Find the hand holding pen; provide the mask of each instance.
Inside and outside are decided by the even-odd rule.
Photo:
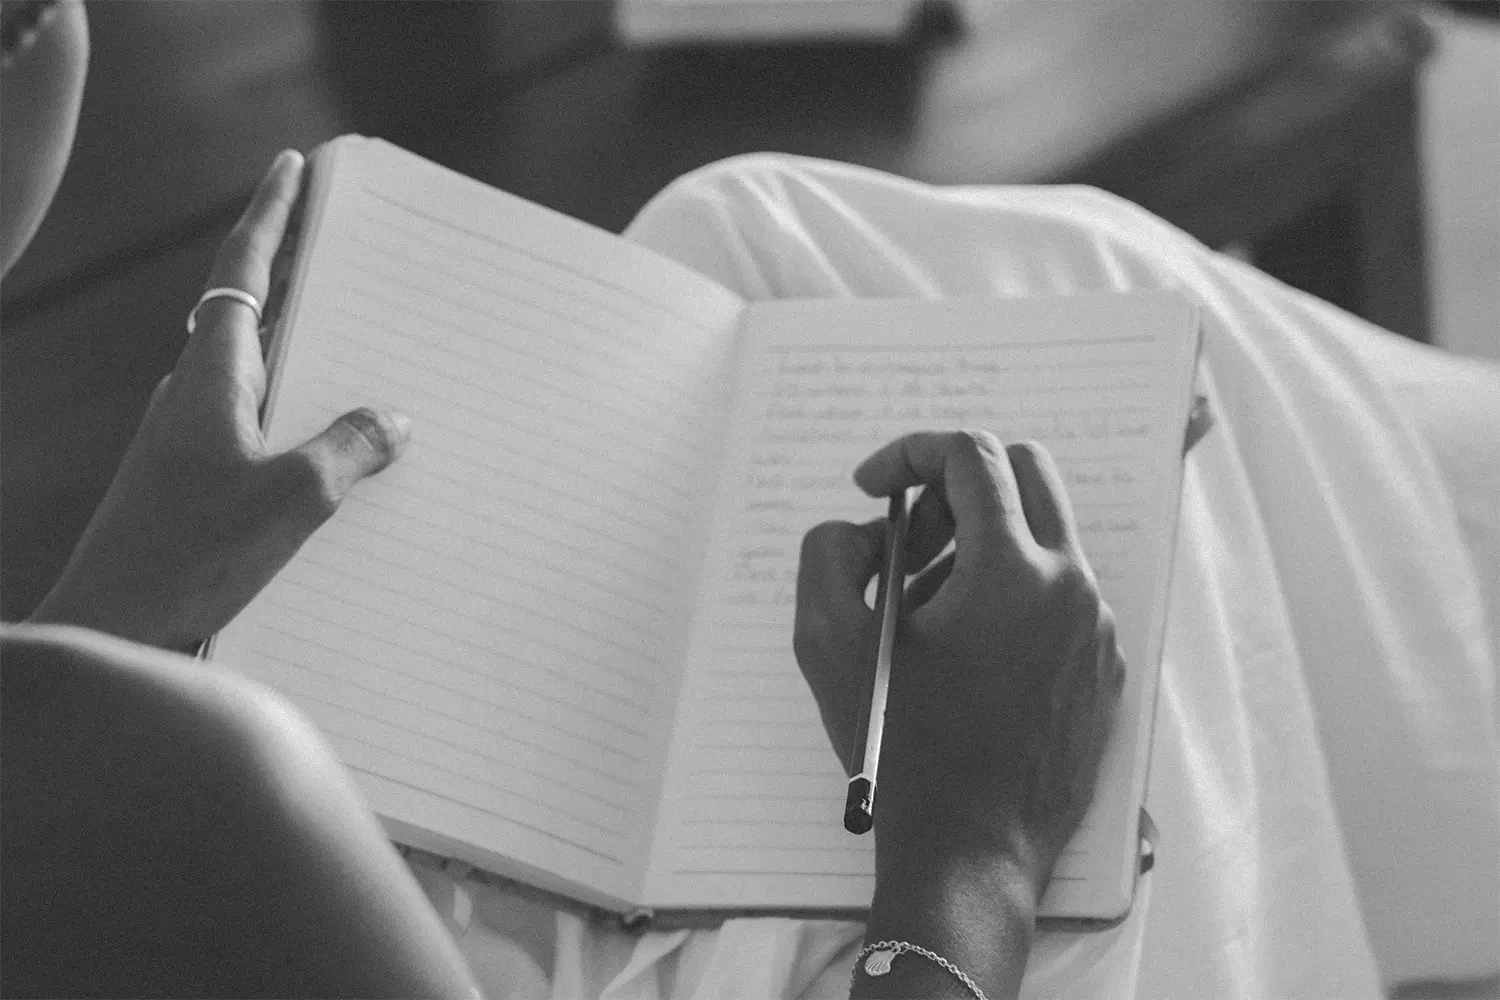
[[[803,540],[794,647],[835,749],[853,776],[866,767],[861,726],[879,734],[873,813],[878,877],[942,878],[944,865],[1003,861],[1021,871],[1038,896],[1089,803],[1124,675],[1110,613],[1081,550],[1068,499],[1051,458],[1038,444],[1001,445],[987,432],[910,434],[878,450],[856,469],[855,482],[870,496],[897,497],[913,486],[926,487],[911,511],[904,553],[888,551],[887,520],[860,525],[830,521],[811,530]],[[892,627],[883,727],[870,724],[883,612]],[[894,590],[910,576],[898,601],[873,610],[864,601],[869,582],[884,567]]]

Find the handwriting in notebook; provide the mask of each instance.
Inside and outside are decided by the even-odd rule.
[[[681,784],[674,870],[679,876],[708,876],[731,869],[787,875],[856,875],[867,870],[851,863],[869,844],[840,836],[832,817],[842,799],[842,777],[792,656],[791,641],[801,535],[826,519],[865,520],[880,515],[877,501],[862,500],[850,477],[857,463],[876,448],[908,431],[983,428],[1005,441],[1036,439],[1049,449],[1063,473],[1082,541],[1104,591],[1128,602],[1125,556],[1140,529],[1145,487],[1137,472],[1152,433],[1149,410],[1139,404],[1151,355],[1132,344],[1103,341],[1082,345],[1043,344],[1029,350],[967,346],[844,350],[782,344],[767,349],[759,378],[748,386],[751,426],[742,433],[738,460],[725,473],[738,488],[737,506],[714,543],[722,552],[708,590],[713,662],[694,679],[701,716],[691,737],[694,765]],[[722,794],[750,783],[741,794],[733,821],[722,812]],[[712,846],[732,842],[742,850],[737,859]],[[763,789],[754,779],[761,775],[783,776]]]
[[[1043,443],[1066,468],[1080,533],[1103,579],[1115,578],[1113,558],[1138,526],[1133,455],[1150,430],[1145,408],[1122,400],[1145,387],[1129,360],[1082,357],[1041,363],[1009,362],[1009,352],[964,348],[906,356],[898,349],[876,353],[822,353],[811,348],[777,351],[759,400],[761,434],[741,476],[743,501],[736,556],[727,569],[725,605],[735,609],[791,605],[795,591],[797,541],[804,530],[824,518],[845,516],[852,493],[849,473],[863,455],[909,429],[975,427],[991,431],[1004,441],[1034,439]]]

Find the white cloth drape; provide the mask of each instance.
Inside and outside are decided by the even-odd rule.
[[[937,188],[842,164],[767,153],[720,162],[678,179],[643,209],[624,235],[707,274],[748,298],[990,294],[1012,297],[1169,286],[1185,289],[1205,306],[1203,383],[1219,422],[1188,460],[1147,804],[1161,832],[1157,860],[1126,923],[1106,933],[1039,935],[1026,972],[1025,997],[1372,997],[1399,980],[1485,975],[1500,968],[1500,838],[1494,629],[1500,618],[1500,369],[1405,342],[1214,252],[1131,204],[1086,188]],[[717,930],[632,936],[414,863],[489,996],[650,998],[846,996],[858,924],[777,919],[733,920]]]

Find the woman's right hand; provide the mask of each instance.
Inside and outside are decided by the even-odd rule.
[[[858,467],[854,480],[867,493],[878,498],[918,484],[925,488],[912,513],[907,564],[913,573],[897,635],[875,805],[877,881],[940,879],[956,864],[968,870],[998,862],[1022,876],[1038,900],[1061,853],[1089,804],[1125,674],[1111,616],[1079,545],[1069,502],[1052,458],[1034,442],[1004,447],[988,432],[910,434],[878,450]],[[850,746],[868,686],[877,617],[863,596],[882,563],[883,520],[863,525],[828,521],[804,538],[798,582],[795,651],[834,746],[848,764],[864,751]],[[956,548],[938,559],[951,539]]]

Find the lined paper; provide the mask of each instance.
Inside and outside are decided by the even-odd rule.
[[[1178,481],[1177,462],[1195,349],[1182,299],[1146,296],[1052,302],[812,302],[755,304],[746,325],[750,344],[744,387],[736,406],[696,624],[648,889],[655,906],[683,906],[708,897],[724,905],[865,906],[873,889],[873,838],[848,835],[841,826],[846,780],[791,651],[800,536],[823,519],[865,520],[884,516],[884,502],[861,497],[849,476],[860,460],[885,442],[911,430],[981,427],[1008,441],[1036,438],[1048,448],[1064,474],[1087,554],[1118,620],[1120,645],[1129,663],[1156,662],[1159,631]],[[1118,902],[1141,801],[1155,671],[1131,670],[1116,732],[1092,811],[1057,868],[1043,913],[1094,915]]]
[[[271,407],[268,435],[274,450],[296,445],[361,404],[399,409],[412,417],[412,442],[400,462],[355,489],[334,518],[219,639],[215,657],[276,686],[310,714],[358,776],[377,811],[398,825],[481,850],[480,863],[504,857],[626,901],[636,895],[664,749],[665,717],[675,695],[709,495],[710,457],[718,453],[727,404],[723,388],[740,302],[720,287],[578,223],[468,181],[378,141],[338,140],[335,164]]]

